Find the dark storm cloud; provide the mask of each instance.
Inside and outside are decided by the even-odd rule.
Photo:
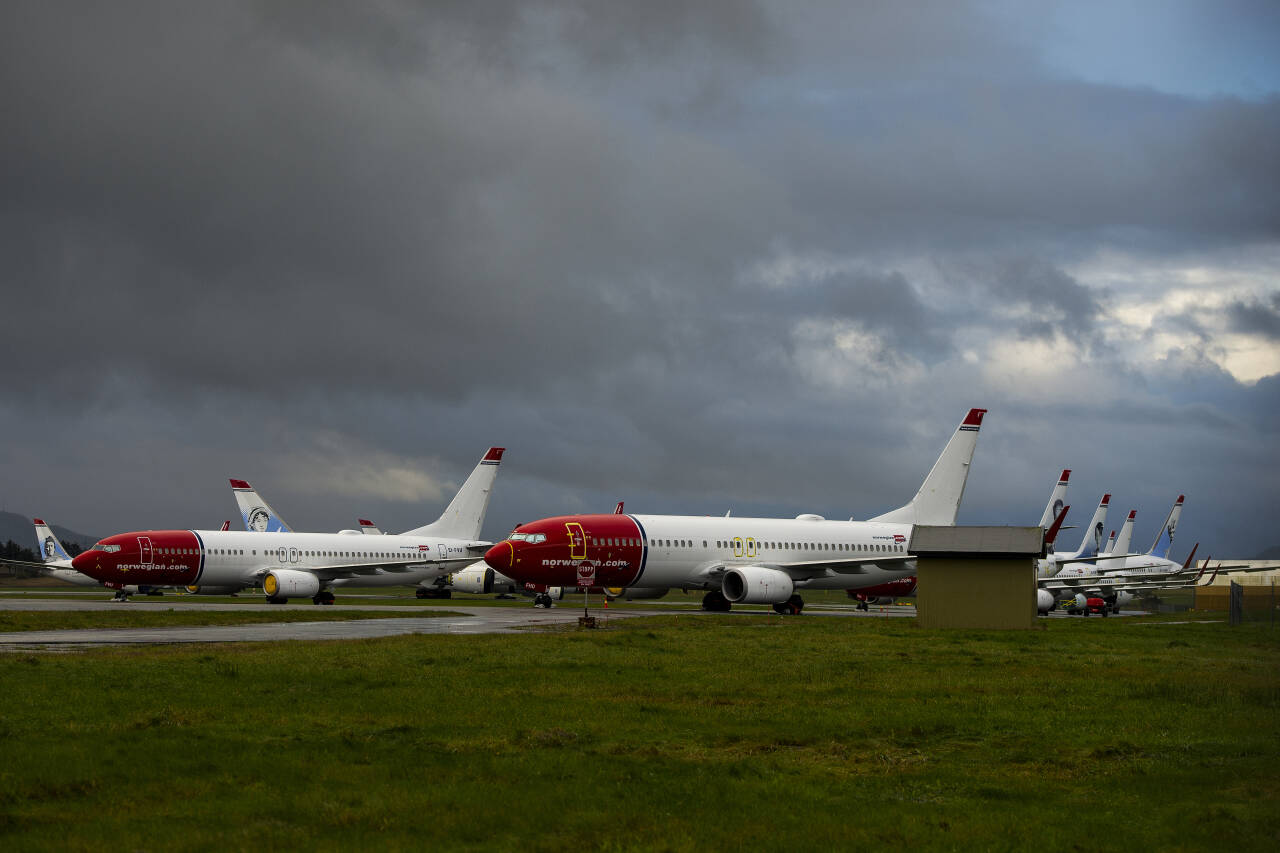
[[[8,332],[0,395],[8,415],[47,418],[58,428],[21,430],[22,448],[78,443],[76,471],[109,479],[116,459],[138,493],[192,456],[181,487],[154,487],[166,507],[227,476],[227,458],[291,470],[392,454],[456,480],[485,443],[523,444],[510,460],[528,466],[504,521],[527,520],[539,493],[586,505],[634,495],[657,509],[711,510],[703,500],[787,512],[778,483],[803,482],[806,509],[883,511],[878,495],[908,491],[968,405],[987,405],[1033,421],[1036,408],[956,359],[959,340],[1074,333],[1096,339],[1111,298],[1068,273],[1072,261],[1117,244],[1140,256],[1173,246],[1190,253],[1271,240],[1280,232],[1280,182],[1271,148],[1280,134],[1280,102],[1198,99],[1052,77],[1027,29],[1005,25],[986,4],[525,3],[117,4],[76,8],[12,2],[0,8],[0,93],[7,110],[0,141],[0,246],[8,290],[30,295]],[[1079,350],[1139,401],[1148,421],[1118,439],[1134,447],[1151,421],[1178,420],[1201,436],[1232,420],[1254,430],[1275,397],[1213,372],[1202,348],[1156,366],[1134,364],[1093,341]],[[1262,295],[1229,310],[1236,330],[1274,336],[1275,299]],[[788,258],[828,260],[833,271],[770,284],[752,272]],[[41,483],[41,470],[13,450],[4,469],[10,482]],[[375,507],[408,528],[426,508],[390,501]],[[284,496],[319,514],[326,500],[299,487]],[[1194,409],[1197,393],[1219,422]],[[837,346],[846,332],[866,348]]]
[[[1270,294],[1269,300],[1238,301],[1231,303],[1226,309],[1231,328],[1237,332],[1260,335],[1274,341],[1280,340],[1280,292]]]

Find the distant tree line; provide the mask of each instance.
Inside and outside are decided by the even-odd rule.
[[[10,538],[0,550],[0,558],[27,561],[33,562],[37,560],[35,553],[29,548],[24,548],[19,546]]]

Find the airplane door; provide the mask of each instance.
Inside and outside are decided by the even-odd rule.
[[[581,524],[577,522],[568,522],[566,525],[570,541],[570,559],[577,560],[581,560],[586,558],[586,538]]]
[[[153,564],[154,560],[154,551],[150,537],[137,537],[139,545],[140,555],[140,563],[145,566],[149,566]]]

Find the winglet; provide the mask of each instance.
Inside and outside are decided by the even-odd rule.
[[[624,501],[619,501],[615,508],[614,514],[623,514],[624,508]]]
[[[498,447],[491,447],[481,461],[485,463],[497,464],[501,462],[502,456],[506,448]]]
[[[224,521],[220,529],[223,533],[224,532],[228,531],[230,526],[230,520],[224,520]]]
[[[1183,571],[1188,570],[1193,563],[1195,554],[1198,547],[1198,541],[1193,547],[1182,567]]]
[[[238,479],[231,478],[230,481],[231,487],[235,490],[248,490],[252,488],[247,481]]]

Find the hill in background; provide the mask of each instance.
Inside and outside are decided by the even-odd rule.
[[[0,512],[0,544],[11,540],[21,547],[35,550],[37,546],[32,518],[12,512]],[[54,532],[65,545],[75,544],[83,548],[90,547],[101,538],[80,533],[55,524],[51,526]]]

